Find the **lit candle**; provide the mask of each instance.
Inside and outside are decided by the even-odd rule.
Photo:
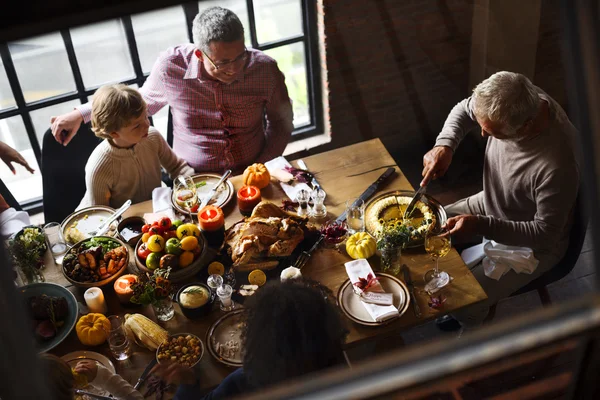
[[[107,307],[102,290],[97,287],[93,287],[86,290],[84,294],[84,299],[88,308],[91,313],[97,313],[106,314],[108,310]]]
[[[261,196],[260,189],[254,186],[243,186],[237,193],[238,206],[242,215],[250,215],[255,207],[261,200]]]
[[[198,217],[200,228],[210,247],[220,247],[223,242],[225,230],[224,225],[224,214],[221,208],[215,206],[209,205],[198,211]]]
[[[137,277],[132,274],[128,274],[122,276],[115,281],[114,285],[114,289],[119,299],[122,304],[129,304],[131,298],[133,294],[133,290],[131,289],[131,285],[137,281]]]

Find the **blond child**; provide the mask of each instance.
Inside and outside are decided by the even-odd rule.
[[[161,135],[154,127],[150,127],[147,115],[146,104],[138,91],[123,84],[102,86],[94,95],[92,106],[92,129],[97,136],[105,139],[92,153],[86,165],[86,193],[77,209],[95,205],[105,205],[117,208],[130,198],[134,203],[150,200],[153,189],[161,185],[161,165],[172,178],[181,175],[190,175],[195,172],[185,161],[177,157]]]

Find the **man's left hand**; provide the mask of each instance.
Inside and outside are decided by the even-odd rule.
[[[444,228],[448,230],[446,233],[448,235],[454,235],[460,238],[469,238],[476,235],[480,233],[479,230],[479,221],[477,216],[473,215],[461,215],[449,218],[444,226]]]

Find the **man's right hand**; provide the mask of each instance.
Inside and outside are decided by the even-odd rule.
[[[66,146],[76,134],[83,121],[83,118],[81,114],[77,109],[57,117],[51,117],[51,125],[52,133],[56,141]]]
[[[419,186],[423,186],[429,183],[431,179],[436,179],[444,175],[448,169],[452,161],[453,151],[451,148],[444,146],[436,146],[424,155],[423,160],[423,164],[424,168],[422,172],[423,179]]]

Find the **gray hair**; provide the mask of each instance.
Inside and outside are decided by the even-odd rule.
[[[209,51],[209,46],[211,41],[226,42],[232,42],[240,40],[244,41],[244,28],[238,16],[230,10],[220,7],[211,7],[200,13],[194,18],[192,31],[194,43],[197,48],[206,53]]]
[[[538,95],[538,91],[528,78],[521,74],[505,71],[501,71],[494,74],[476,86],[473,91],[474,111],[475,115],[479,118],[486,119],[492,122],[497,122],[507,126],[506,134],[513,134],[525,123],[537,114],[541,101]]]

